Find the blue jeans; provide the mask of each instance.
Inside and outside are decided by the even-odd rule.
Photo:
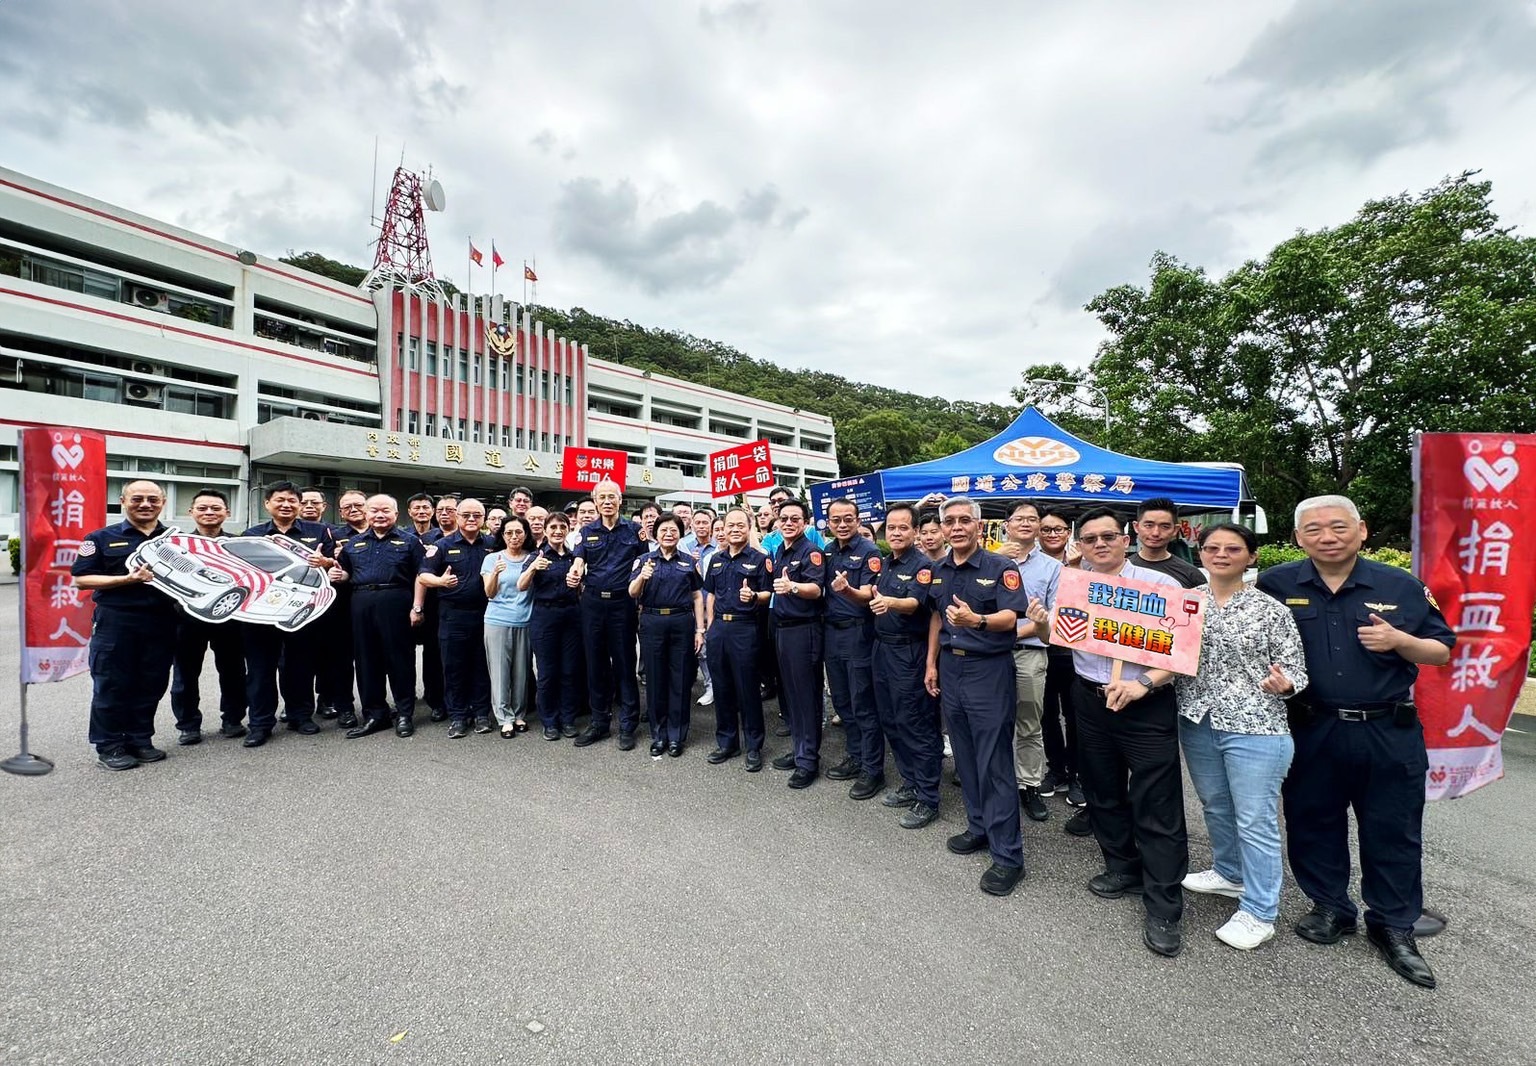
[[[1178,729],[1188,771],[1201,802],[1212,847],[1215,871],[1228,881],[1244,885],[1239,907],[1264,922],[1272,923],[1276,918],[1283,873],[1278,805],[1281,786],[1291,765],[1295,745],[1290,735],[1260,735],[1228,732],[1213,728],[1208,715],[1197,724],[1181,716]]]

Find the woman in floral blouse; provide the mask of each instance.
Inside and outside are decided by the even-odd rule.
[[[1254,564],[1258,545],[1251,529],[1225,522],[1205,529],[1199,538],[1200,558],[1209,578],[1199,673],[1175,679],[1180,713],[1180,739],[1189,773],[1201,801],[1213,852],[1213,869],[1190,874],[1182,884],[1188,890],[1237,898],[1240,907],[1215,936],[1236,949],[1253,949],[1273,936],[1283,872],[1278,809],[1279,793],[1294,753],[1283,698],[1307,685],[1301,640],[1290,610],[1242,580],[1245,570]]]

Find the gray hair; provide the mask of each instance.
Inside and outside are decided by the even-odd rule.
[[[966,507],[971,513],[972,517],[979,520],[982,514],[981,506],[978,502],[967,496],[956,496],[945,499],[940,508],[941,514],[947,514],[948,511],[957,507]]]
[[[592,487],[590,494],[591,498],[595,501],[596,494],[605,486],[612,486],[618,493],[622,501],[623,495],[623,488],[614,479],[608,478],[604,478]]]
[[[1300,527],[1303,514],[1312,510],[1334,508],[1343,510],[1355,521],[1361,521],[1361,516],[1357,506],[1349,497],[1336,494],[1311,497],[1303,500],[1296,506],[1294,514],[1294,525]]]

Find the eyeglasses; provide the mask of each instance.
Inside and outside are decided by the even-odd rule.
[[[1213,545],[1207,544],[1200,548],[1201,554],[1220,555],[1234,555],[1245,554],[1249,551],[1244,545]]]
[[[1125,535],[1118,533],[1103,533],[1105,534],[1087,535],[1080,535],[1079,539],[1081,543],[1088,545],[1103,544],[1110,544],[1121,539]]]
[[[1016,515],[1010,517],[1007,521],[1011,523],[1028,524],[1038,524],[1040,520],[1036,517],[1024,515]]]
[[[159,504],[164,502],[164,497],[158,496],[146,496],[135,495],[126,498],[128,503],[133,504]]]
[[[1040,530],[1041,534],[1064,534],[1069,532],[1069,527],[1062,525],[1041,525]]]

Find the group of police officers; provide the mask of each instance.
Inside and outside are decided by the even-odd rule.
[[[645,671],[653,755],[682,754],[701,654],[717,719],[710,765],[741,758],[749,774],[764,768],[764,696],[776,693],[790,749],[771,761],[800,790],[820,777],[825,690],[847,738],[846,758],[824,771],[859,801],[882,795],[908,830],[938,819],[945,746],[951,747],[967,825],[946,841],[951,853],[989,853],[981,890],[1007,896],[1026,874],[1020,811],[1043,821],[1042,795],[1078,787],[1071,770],[1041,768],[1043,692],[1056,581],[1063,564],[1114,574],[1127,571],[1125,518],[1100,507],[1077,516],[1077,550],[1051,552],[1039,537],[1042,509],[1024,501],[1013,507],[1001,550],[988,550],[979,504],[962,496],[888,508],[884,551],[863,531],[853,502],[833,501],[823,537],[804,502],[775,488],[769,516],[734,507],[684,533],[682,520],[623,517],[621,486],[604,481],[568,522],[517,488],[504,511],[473,500],[411,498],[405,526],[392,496],[345,492],[337,502],[342,524],[324,525],[325,494],[283,482],[265,488],[267,520],[240,535],[290,537],[311,550],[310,565],[326,569],[341,600],[312,624],[292,633],[258,624],[211,624],[188,615],[127,559],[141,543],[163,534],[164,491],[151,481],[131,481],[122,492],[123,520],[88,536],[73,567],[77,586],[95,593],[90,739],[103,766],[119,771],[166,758],[152,743],[154,712],[169,683],[180,744],[202,740],[199,674],[211,648],[220,682],[220,733],[260,748],[277,729],[279,693],[288,730],[313,735],[316,716],[335,717],[348,738],[414,731],[417,641],[424,644],[424,699],[456,738],[488,714],[480,620],[495,583],[479,581],[482,565],[513,526],[532,532],[541,581],[533,582],[540,701],[546,736],[588,747],[612,735],[616,703],[618,747],[633,750],[640,719],[638,669]],[[1259,587],[1291,608],[1303,638],[1311,682],[1286,795],[1292,868],[1314,905],[1296,932],[1314,943],[1335,943],[1357,929],[1349,893],[1348,809],[1358,817],[1367,926],[1393,971],[1425,988],[1435,985],[1412,934],[1420,912],[1424,743],[1410,700],[1418,663],[1445,662],[1454,638],[1424,587],[1408,574],[1358,557],[1367,529],[1348,499],[1321,496],[1297,508],[1321,517],[1299,541],[1310,558],[1266,571]],[[1075,679],[1063,705],[1069,766],[1098,758],[1084,812],[1107,865],[1089,886],[1100,896],[1142,895],[1148,948],[1169,956],[1180,950],[1178,883],[1188,864],[1175,742],[1171,812],[1127,792],[1138,771],[1122,750],[1133,729],[1173,730],[1177,711],[1166,671],[1112,671],[1109,658],[1072,651]],[[1424,603],[1400,641],[1361,643],[1352,624],[1387,599]],[[1193,587],[1201,574],[1166,551],[1151,521],[1136,564]],[[198,534],[225,538],[230,507],[222,492],[201,490],[189,509]],[[1172,501],[1146,501],[1137,518],[1174,519]],[[589,722],[578,732],[570,690],[584,688]],[[886,744],[901,783],[886,789]],[[1086,722],[1098,746],[1076,743]]]

